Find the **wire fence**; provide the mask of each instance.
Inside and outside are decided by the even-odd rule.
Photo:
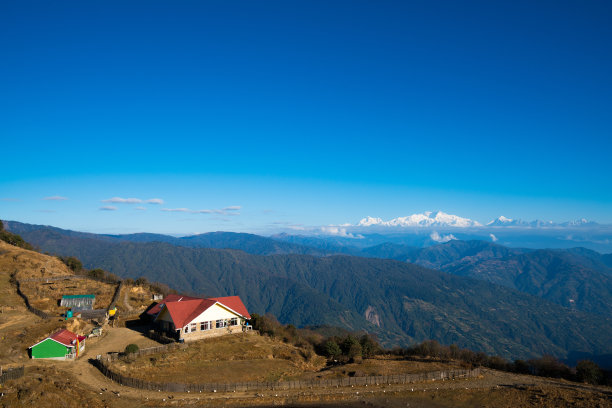
[[[155,382],[127,376],[112,370],[108,364],[109,359],[99,359],[91,361],[106,377],[122,385],[145,390],[172,392],[224,392],[260,390],[295,390],[315,388],[338,387],[413,383],[437,380],[449,380],[471,378],[480,376],[480,368],[469,370],[461,370],[439,371],[417,374],[401,374],[382,376],[368,376],[322,379],[269,382],[208,383],[200,384],[173,382]]]
[[[2,372],[0,376],[0,383],[4,383],[6,381],[20,378],[24,376],[24,366],[21,366],[16,368],[8,369],[7,370]]]

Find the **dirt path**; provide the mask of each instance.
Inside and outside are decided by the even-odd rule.
[[[89,359],[95,359],[97,355],[101,355],[112,352],[122,352],[128,344],[137,344],[139,348],[156,347],[160,344],[146,337],[137,331],[126,328],[105,328],[102,337],[89,339],[86,345],[86,351],[76,362],[69,362],[69,369],[74,375],[76,379],[85,385],[99,392],[110,392],[115,391],[125,396],[142,399],[149,397],[157,397],[160,395],[154,393],[121,386],[107,378],[96,368],[89,361]]]
[[[127,288],[125,288],[124,293],[124,300],[123,304],[127,310],[129,312],[133,311],[133,308],[129,303],[128,293],[129,289]]]

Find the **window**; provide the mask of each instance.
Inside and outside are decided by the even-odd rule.
[[[230,322],[231,327],[232,326],[235,326],[239,324],[238,322],[238,318],[232,318]]]
[[[197,329],[197,323],[191,323],[190,331],[193,332],[195,332]]]
[[[216,320],[216,328],[223,328],[227,326],[227,324],[226,320],[222,319],[220,320]]]
[[[206,321],[201,323],[200,330],[204,331],[205,330],[209,330],[210,328],[210,322],[208,321]]]
[[[184,329],[184,333],[189,333],[189,326],[185,326]]]

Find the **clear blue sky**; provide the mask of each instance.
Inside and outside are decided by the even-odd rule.
[[[291,224],[317,225],[355,222],[368,215],[386,219],[429,210],[440,210],[485,222],[496,216],[560,221],[582,217],[612,224],[612,3],[608,1],[460,1],[288,1],[202,1],[4,2],[0,6],[0,137],[1,141],[0,218],[99,232],[153,232],[186,233],[220,230],[260,232]],[[102,202],[114,197],[139,198],[140,204]],[[217,211],[200,213],[161,211],[180,208]],[[163,205],[143,202],[155,198],[163,199]],[[68,200],[43,200],[47,197],[64,197]]]

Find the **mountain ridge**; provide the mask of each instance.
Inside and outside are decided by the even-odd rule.
[[[547,353],[562,357],[575,353],[606,354],[612,351],[612,322],[609,317],[594,315],[563,307],[537,297],[487,282],[430,269],[401,261],[340,255],[320,257],[298,254],[254,255],[238,250],[183,247],[161,242],[142,243],[66,235],[47,230],[44,250],[79,257],[87,267],[101,267],[120,276],[136,278],[141,276],[170,285],[182,291],[205,295],[240,295],[254,312],[276,314],[281,322],[301,326],[326,324],[376,333],[386,346],[409,344],[432,338],[446,344],[451,343],[513,358],[534,356]]]

